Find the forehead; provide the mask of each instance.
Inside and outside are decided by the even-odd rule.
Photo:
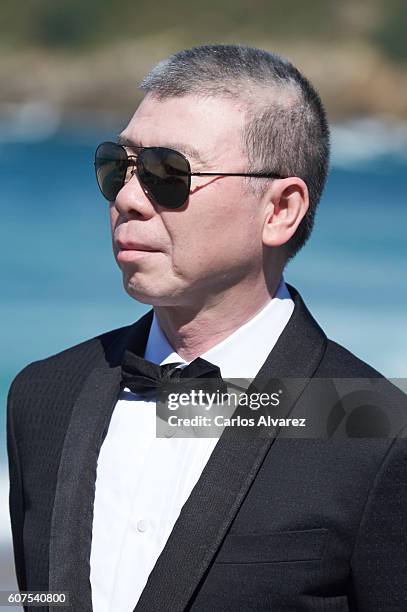
[[[198,153],[203,157],[208,153],[212,156],[221,157],[228,152],[240,155],[242,148],[242,134],[245,118],[245,110],[243,105],[224,98],[200,98],[196,96],[188,96],[158,100],[148,94],[143,100],[127,126],[120,136],[137,145],[146,146],[167,146],[180,150],[183,144],[185,154],[196,157]]]

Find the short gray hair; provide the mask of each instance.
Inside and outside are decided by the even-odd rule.
[[[308,212],[300,224],[295,234],[285,246],[287,257],[292,258],[308,240],[312,230],[317,206],[325,184],[329,165],[329,129],[324,109],[319,96],[308,80],[287,60],[276,54],[259,49],[240,45],[220,45],[216,44],[197,47],[181,51],[158,63],[141,83],[141,90],[160,100],[177,96],[194,95],[227,98],[244,102],[247,108],[246,123],[242,136],[244,149],[247,155],[249,172],[275,172],[285,177],[294,176],[302,178],[308,187],[310,203]],[[249,179],[251,187],[260,195],[268,186],[263,180]]]

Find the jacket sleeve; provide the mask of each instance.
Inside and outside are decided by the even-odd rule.
[[[16,397],[16,393],[18,385],[18,378],[17,376],[9,390],[7,405],[7,448],[10,486],[9,495],[9,504],[12,532],[15,566],[17,579],[20,591],[26,591],[26,582],[24,552],[23,538],[24,516],[24,501],[21,468],[18,446],[18,435],[16,429],[16,410],[17,406]]]
[[[407,600],[407,428],[404,428],[399,437],[394,440],[389,448],[378,472],[367,500],[360,524],[351,561],[354,605],[351,609],[360,612],[406,612]]]

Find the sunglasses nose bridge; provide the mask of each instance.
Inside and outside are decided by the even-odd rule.
[[[129,156],[128,158],[126,172],[122,188],[126,186],[135,176],[141,188],[144,191],[143,185],[142,185],[138,175],[137,167],[136,158],[132,158]]]
[[[136,157],[134,156],[128,156],[127,161],[127,165],[126,178],[125,183],[137,174],[137,166]],[[129,176],[128,180],[127,176]]]
[[[154,213],[154,209],[139,177],[137,167],[136,161],[132,159],[132,163],[127,166],[125,179],[122,187],[117,194],[115,201],[115,207],[123,217],[128,217],[139,216],[147,218],[151,217]],[[136,181],[132,180],[135,176]]]

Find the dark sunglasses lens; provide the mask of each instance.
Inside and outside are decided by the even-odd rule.
[[[97,182],[102,193],[105,198],[110,201],[115,201],[119,192],[124,185],[128,164],[127,155],[125,149],[121,146],[114,143],[105,142],[98,146],[95,155],[95,166]]]
[[[160,147],[153,147],[142,150],[137,159],[137,169],[139,180],[145,188],[148,194],[153,201],[164,208],[174,209],[182,207],[189,197],[190,183],[190,170],[189,163],[183,155],[173,150]]]

